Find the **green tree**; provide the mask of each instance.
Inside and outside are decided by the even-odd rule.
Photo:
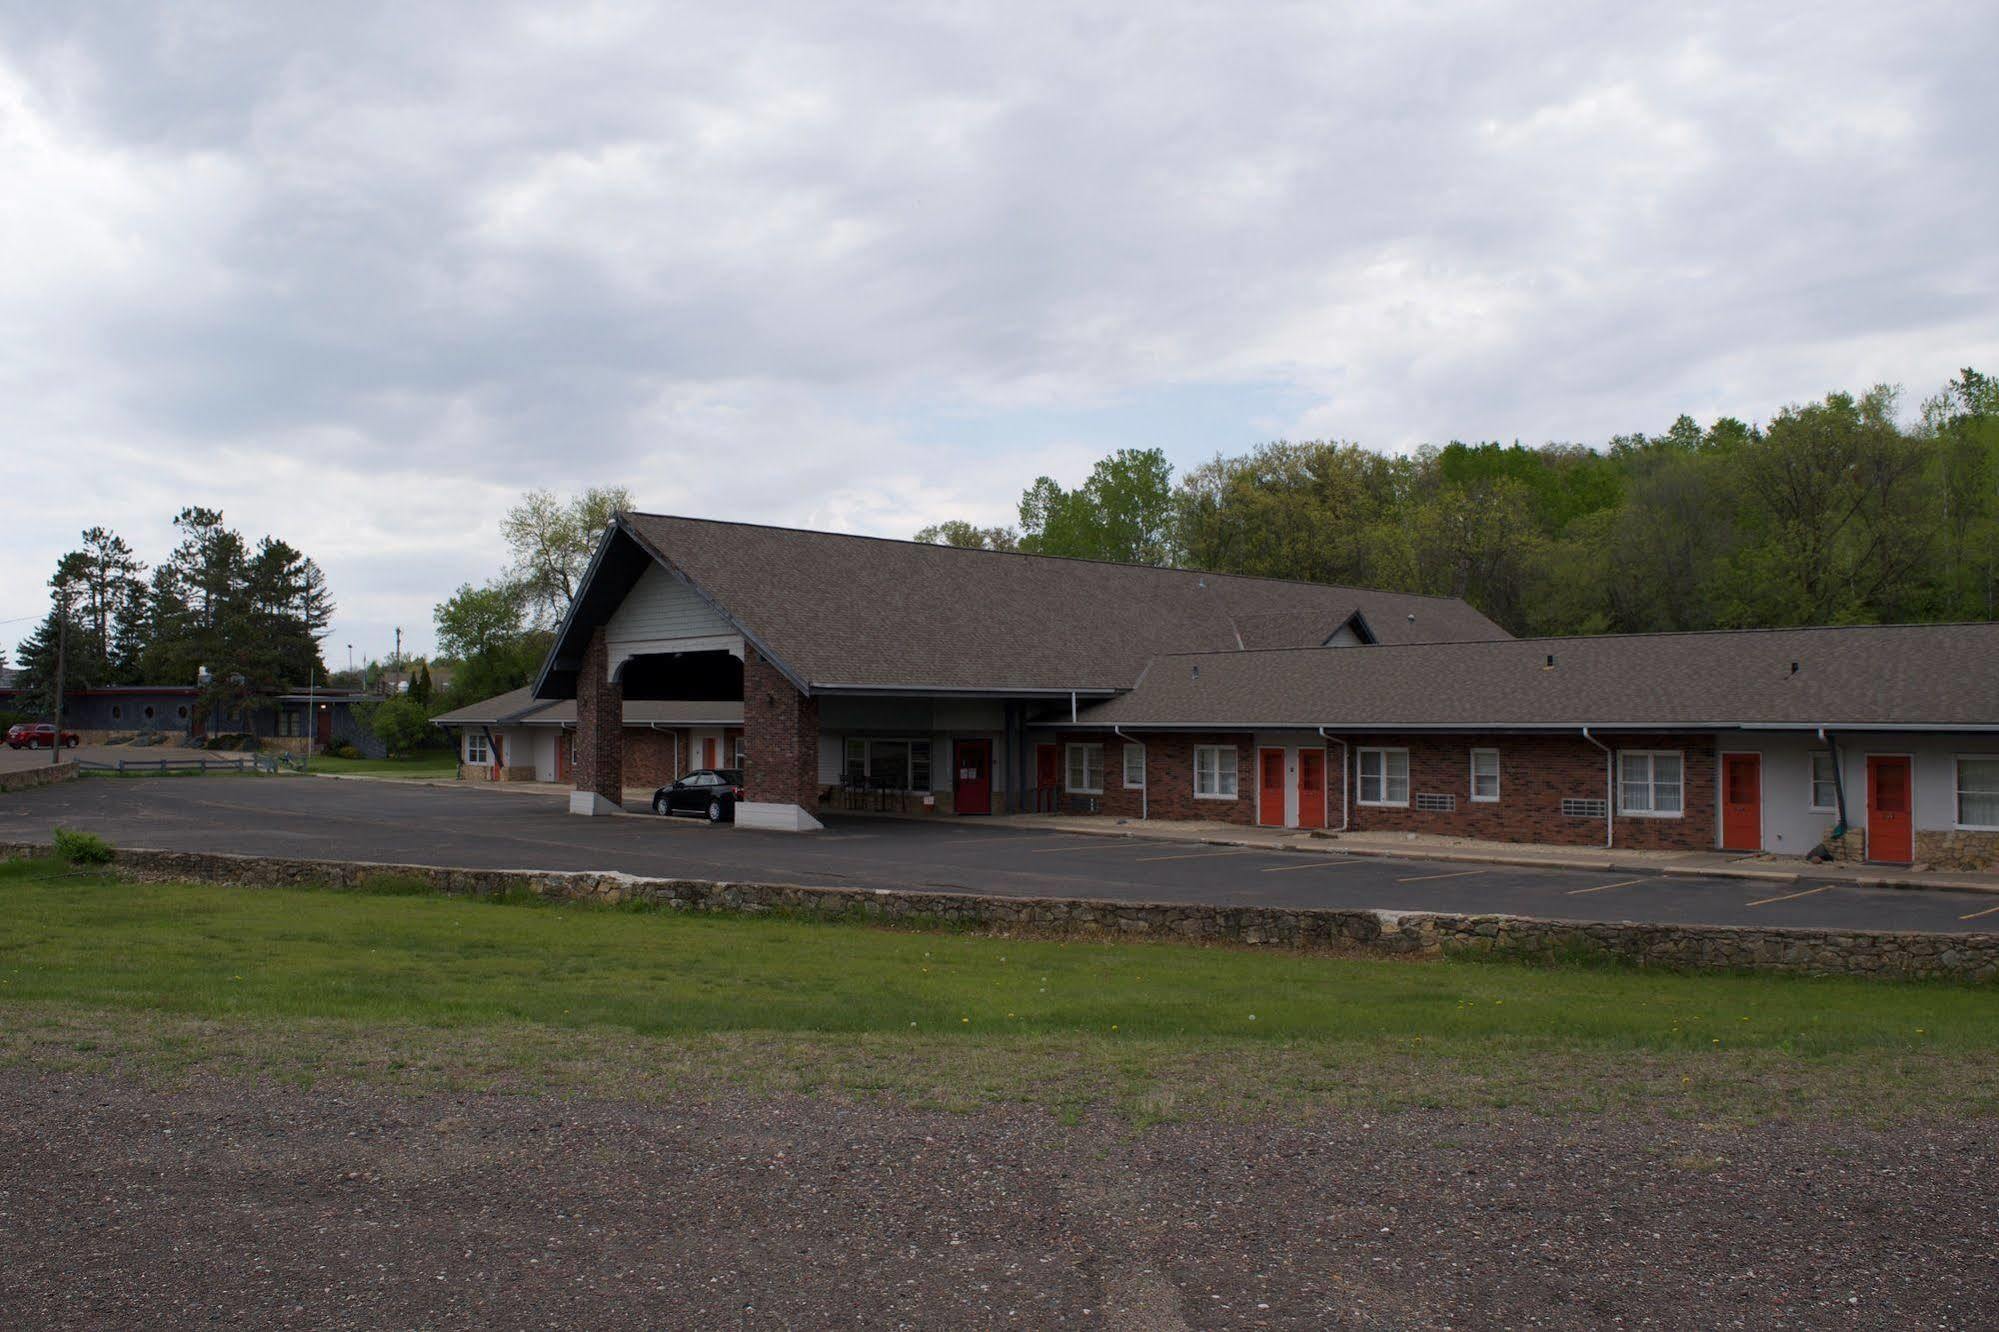
[[[1124,449],[1098,462],[1082,487],[1068,492],[1049,477],[1040,477],[1024,493],[1019,505],[1021,550],[1032,553],[1158,565],[1173,561],[1174,497],[1171,468],[1162,451]]]
[[[632,509],[631,493],[623,487],[600,487],[563,499],[544,489],[529,490],[506,514],[500,527],[510,553],[509,580],[522,589],[531,623],[551,627],[566,611],[593,554],[597,540],[616,514]]]
[[[463,584],[451,598],[435,607],[438,650],[458,663],[448,694],[453,704],[469,703],[531,683],[548,648],[553,634],[529,624],[530,594],[519,583],[500,578],[479,587]]]
[[[960,520],[949,520],[925,527],[915,533],[914,540],[930,544],[946,545],[960,548],[1011,551],[1019,548],[1019,534],[1014,529],[1002,526],[982,527]]]
[[[415,752],[437,738],[437,731],[431,724],[425,708],[415,699],[407,695],[395,695],[385,700],[374,708],[370,723],[373,733],[382,740],[391,755],[400,756]]]

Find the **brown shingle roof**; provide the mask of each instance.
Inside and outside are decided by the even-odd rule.
[[[538,725],[575,725],[577,716],[575,700],[533,701],[531,688],[522,688],[435,716],[433,723],[446,726],[515,724]],[[705,725],[740,726],[744,710],[741,701],[632,700],[624,702],[623,713],[625,725]]]
[[[1545,727],[1590,725],[1913,727],[1999,727],[1999,622],[1610,636],[1324,650],[1168,655],[1153,660],[1135,691],[1087,708],[1081,720],[1094,725],[1326,726],[1333,728]]]
[[[641,541],[683,573],[799,678],[814,686],[937,687],[960,689],[1109,689],[1129,687],[1151,657],[1164,652],[1317,645],[1359,610],[1382,643],[1504,639],[1505,631],[1461,600],[1281,580],[955,548],[905,541],[660,515],[632,514],[625,519]]]

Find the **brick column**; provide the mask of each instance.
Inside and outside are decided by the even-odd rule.
[[[747,644],[744,650],[743,690],[745,759],[744,800],[737,810],[738,825],[803,831],[818,829],[818,701],[803,694],[778,670]]]
[[[571,813],[610,813],[601,802],[607,802],[613,810],[621,804],[623,792],[623,686],[608,679],[608,650],[604,630],[600,627],[593,632],[578,672],[576,757],[573,772],[576,791],[571,800]]]

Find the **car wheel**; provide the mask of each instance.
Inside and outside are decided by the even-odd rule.
[[[725,821],[725,807],[719,799],[710,801],[707,812],[708,821],[712,824],[719,824]]]
[[[671,812],[670,802],[663,796],[656,796],[653,802],[653,808],[655,813],[662,816],[669,816]]]
[[[67,737],[64,742],[66,748],[76,748],[80,743],[80,737]]]

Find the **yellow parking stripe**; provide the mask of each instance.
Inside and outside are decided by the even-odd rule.
[[[1363,858],[1348,858],[1335,860],[1331,859],[1310,863],[1265,868],[1262,872],[1269,873],[1319,869],[1364,863]]]
[[[1161,856],[1141,857],[1137,859],[1137,863],[1148,863],[1157,861],[1178,860],[1193,858],[1208,858],[1254,854],[1256,850],[1249,848],[1244,849],[1185,853]]]
[[[1484,870],[1474,869],[1468,870],[1399,878],[1395,882],[1402,883],[1461,877],[1483,873]]]
[[[1973,912],[1959,917],[1960,920],[1969,920],[1974,919],[1999,912],[1999,906],[1994,906]]]
[[[1566,891],[1568,895],[1578,895],[1589,894],[1632,885],[1646,881],[1641,877],[1606,884]]]
[[[1827,891],[1831,885],[1827,884],[1806,890],[1759,899],[1745,904],[1749,906],[1757,906],[1794,899]]]

